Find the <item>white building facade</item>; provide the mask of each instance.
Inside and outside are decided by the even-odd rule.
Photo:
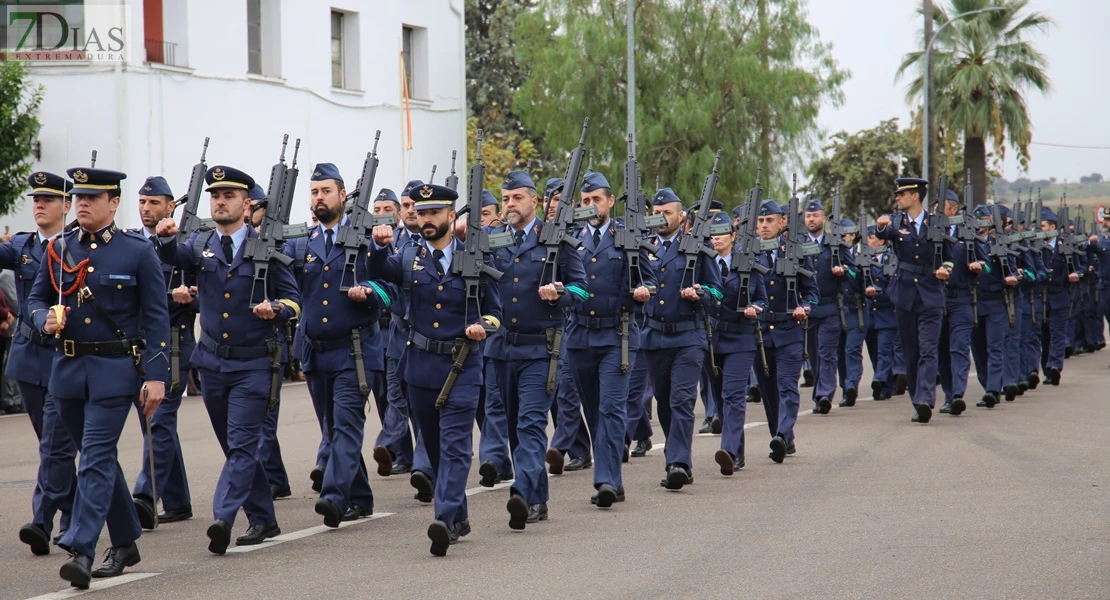
[[[148,175],[164,175],[177,196],[185,194],[192,165],[198,161],[205,136],[210,138],[207,165],[226,164],[245,170],[266,188],[270,168],[277,159],[283,134],[291,134],[287,162],[292,156],[294,138],[301,138],[298,164],[301,170],[291,222],[304,222],[310,217],[308,181],[315,162],[336,163],[350,191],[354,189],[377,130],[381,130],[376,188],[389,187],[400,193],[408,179],[428,179],[433,164],[439,165],[435,181],[441,184],[448,173],[452,149],[466,157],[464,0],[58,0],[83,6],[89,22],[106,7],[126,15],[127,60],[91,63],[72,60],[33,61],[32,77],[46,88],[41,110],[40,157],[34,168],[63,174],[66,168],[88,164],[91,149],[98,152],[97,166],[127,172],[117,223],[127,228],[140,226],[136,202],[139,186]],[[34,228],[29,205],[2,220],[15,231]],[[465,157],[456,165],[460,179],[466,180]],[[204,195],[198,213],[208,216],[208,201]]]

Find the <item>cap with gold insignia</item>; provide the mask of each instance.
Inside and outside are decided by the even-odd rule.
[[[589,193],[601,189],[611,189],[611,187],[605,176],[598,172],[591,172],[584,175],[583,184],[581,190],[584,193]]]
[[[501,190],[512,190],[525,188],[536,189],[535,184],[528,174],[522,171],[511,171],[506,177],[502,184]]]
[[[904,177],[895,179],[896,187],[895,193],[906,191],[912,191],[916,190],[924,194],[926,191],[928,184],[927,180],[913,177]]]
[[[673,203],[681,203],[680,199],[671,188],[663,188],[657,191],[652,201],[653,205],[658,206]]]
[[[709,212],[717,212],[722,211],[724,207],[723,203],[718,200],[713,199],[710,204]]]
[[[709,217],[709,222],[712,230],[722,231],[727,227],[730,234],[732,233],[733,227],[732,221],[727,214],[722,211],[718,211]]]
[[[71,185],[64,177],[47,172],[39,171],[31,174],[28,180],[32,190],[28,195],[32,197],[41,195],[60,196],[64,196],[68,195]]]
[[[69,191],[70,195],[85,194],[99,194],[105,192],[118,194],[120,190],[120,182],[127,177],[124,173],[112,170],[87,167],[76,167],[67,170],[67,173],[74,182],[73,188]]]
[[[816,199],[810,199],[804,204],[803,212],[824,212],[824,205],[820,200]]]
[[[413,189],[423,186],[424,182],[418,179],[416,180],[412,180],[407,183],[403,191],[402,196],[407,198],[411,193]]]
[[[172,198],[173,194],[165,178],[161,176],[152,176],[147,178],[139,191],[139,196],[167,196]]]
[[[399,205],[400,203],[398,198],[394,191],[388,188],[382,188],[379,193],[375,199],[375,202],[389,201]]]
[[[459,197],[456,191],[446,187],[432,184],[425,184],[417,188],[414,188],[409,194],[409,198],[413,199],[415,211],[430,210],[442,208],[453,208],[454,202]]]
[[[205,176],[205,180],[208,185],[205,191],[209,191],[217,189],[241,189],[249,192],[256,184],[253,178],[244,172],[234,168],[222,165],[218,165],[209,169]]]
[[[318,163],[315,167],[311,176],[310,181],[337,180],[341,189],[343,186],[343,179],[337,167],[331,163]]]
[[[499,201],[490,191],[483,189],[482,196],[481,207],[489,206],[499,206]]]
[[[759,216],[778,215],[785,215],[785,209],[772,199],[764,199],[760,205]]]
[[[549,178],[545,185],[544,198],[547,199],[551,198],[562,187],[564,180],[561,178]]]

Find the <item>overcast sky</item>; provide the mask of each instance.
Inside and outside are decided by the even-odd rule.
[[[1045,13],[1057,23],[1048,33],[1037,35],[1032,40],[1049,61],[1048,72],[1053,89],[1047,97],[1033,91],[1025,94],[1034,128],[1029,176],[1035,179],[1053,176],[1074,181],[1095,171],[1110,176],[1110,150],[1084,150],[1037,145],[1037,142],[1072,145],[1110,147],[1110,124],[1105,110],[1110,93],[1110,70],[1107,66],[1106,24],[1110,22],[1110,3],[1102,0],[1030,0],[1029,10]],[[819,29],[821,38],[832,43],[834,54],[842,68],[850,69],[852,76],[844,86],[845,102],[839,109],[827,105],[821,112],[820,123],[830,133],[842,130],[852,132],[872,127],[887,118],[898,117],[903,127],[907,126],[910,111],[905,101],[907,78],[895,83],[894,75],[903,55],[915,48],[922,19],[915,11],[922,3],[918,0],[809,0],[810,21]],[[1010,181],[1019,176],[1019,165],[1012,150],[1007,152],[1004,174]],[[933,0],[943,6],[948,0]]]

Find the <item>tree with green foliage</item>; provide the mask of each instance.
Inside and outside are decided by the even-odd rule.
[[[824,202],[830,212],[837,183],[841,184],[842,216],[858,220],[861,208],[872,218],[890,211],[892,204],[892,192],[895,178],[902,172],[916,173],[920,166],[920,144],[915,145],[910,132],[899,128],[898,119],[894,118],[882,122],[876,127],[851,134],[845,131],[834,134],[825,148],[825,157],[813,162],[808,169],[809,183],[806,191]]]
[[[689,203],[697,199],[717,149],[723,149],[717,197],[728,205],[740,203],[754,182],[759,161],[764,160],[764,187],[781,196],[789,187],[780,174],[786,165],[799,163],[816,142],[818,112],[825,101],[837,106],[842,99],[841,86],[849,74],[837,66],[830,49],[806,19],[803,0],[717,0],[710,2],[676,2],[665,0],[637,0],[635,7],[636,45],[637,151],[647,192],[657,176]],[[543,144],[543,150],[555,158],[561,172],[567,154],[577,143],[583,118],[591,118],[587,146],[595,151],[595,169],[606,174],[615,185],[627,152],[626,6],[625,0],[543,0],[520,16],[517,35],[529,43],[516,46],[519,61],[527,67],[528,76],[513,99],[513,110]]]
[[[951,0],[948,9],[934,4],[933,19],[936,29],[952,21],[936,38],[932,55],[938,137],[944,138],[947,131],[963,136],[965,163],[971,172],[976,204],[985,203],[987,196],[987,141],[991,140],[997,161],[1004,158],[1007,144],[1015,150],[1022,170],[1027,170],[1032,129],[1024,93],[1029,87],[1046,94],[1050,89],[1046,59],[1027,38],[1034,32],[1044,31],[1054,23],[1050,18],[1040,13],[1026,11],[1028,0]],[[906,54],[896,74],[900,78],[913,68],[918,73],[909,86],[906,100],[911,103],[921,102],[923,86],[924,51]],[[1000,7],[1006,10],[983,13],[964,18],[956,18],[961,14],[989,7]]]
[[[31,172],[33,145],[41,127],[37,116],[43,97],[43,87],[32,83],[24,63],[20,61],[0,61],[0,214],[10,214],[17,206],[27,187],[27,179]]]
[[[517,133],[496,133],[488,134],[483,130],[482,158],[485,168],[485,176],[484,187],[499,196],[500,187],[505,175],[512,170],[522,170],[531,171],[539,153],[531,140],[522,137]],[[467,137],[468,155],[473,163],[478,129],[478,118],[472,117],[467,120]]]

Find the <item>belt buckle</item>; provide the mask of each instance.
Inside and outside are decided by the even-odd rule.
[[[75,348],[75,344],[74,340],[68,339],[63,339],[63,352],[66,357],[76,357]]]

